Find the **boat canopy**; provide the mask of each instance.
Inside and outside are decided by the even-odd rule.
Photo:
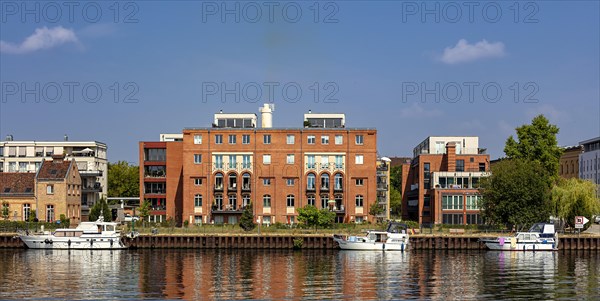
[[[401,231],[403,230],[407,230],[407,225],[405,224],[400,223],[396,222],[390,222],[387,228],[386,232],[391,233],[406,233]]]

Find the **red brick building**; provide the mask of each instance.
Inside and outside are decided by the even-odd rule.
[[[255,218],[262,223],[297,223],[298,209],[308,204],[314,205],[318,208],[327,208],[337,213],[336,222],[359,222],[372,220],[373,216],[368,216],[370,206],[376,202],[376,129],[345,128],[345,114],[305,114],[304,127],[292,128],[271,128],[271,109],[266,106],[262,108],[262,128],[256,128],[256,114],[215,114],[215,121],[212,128],[184,128],[180,141],[140,142],[140,187],[141,197],[159,206],[152,212],[161,219],[173,216],[179,223],[188,220],[190,224],[211,223],[238,223],[245,206],[252,202]]]
[[[416,220],[420,223],[449,224],[480,224],[484,221],[480,218],[478,203],[480,197],[478,189],[481,178],[489,175],[489,155],[485,154],[485,149],[478,148],[478,137],[428,137],[414,149],[412,162],[403,164],[402,177],[403,196],[402,201],[402,214],[404,219]]]

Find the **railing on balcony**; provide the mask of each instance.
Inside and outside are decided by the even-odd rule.
[[[307,186],[306,190],[309,191],[314,191],[316,190],[316,186],[314,185],[307,185]]]
[[[213,172],[218,171],[234,171],[241,172],[245,170],[247,170],[251,171],[252,169],[252,164],[250,163],[226,163],[228,164],[222,163],[213,163],[212,170]]]
[[[232,184],[228,185],[228,191],[237,191],[237,183]]]
[[[329,186],[328,185],[326,186],[320,186],[320,191],[329,191]]]
[[[217,191],[223,191],[224,187],[224,185],[222,184],[215,184],[214,186],[214,190]]]
[[[343,186],[341,185],[334,185],[334,192],[342,192],[343,190]]]
[[[251,185],[249,184],[245,184],[247,185],[242,185],[241,190],[244,191],[250,191],[251,189]]]
[[[82,192],[98,192],[102,191],[102,187],[100,183],[94,183],[94,185],[86,185],[82,186]]]
[[[235,206],[230,204],[226,204],[220,205],[213,204],[211,208],[211,212],[214,213],[242,213],[244,210],[246,206],[241,205]]]
[[[377,190],[382,191],[387,191],[388,189],[388,185],[386,184],[377,184]]]
[[[342,163],[328,162],[330,163],[306,163],[306,168],[310,170],[328,171],[332,172],[337,171],[344,171],[344,164]]]

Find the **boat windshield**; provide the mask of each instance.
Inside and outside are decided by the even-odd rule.
[[[407,226],[405,224],[395,223],[394,224],[393,222],[389,224],[387,229],[386,232],[391,233],[406,233]]]
[[[544,228],[544,224],[542,223],[536,223],[530,228],[528,232],[539,233],[543,233]]]
[[[105,228],[106,231],[115,231],[115,227],[112,225],[106,225]]]

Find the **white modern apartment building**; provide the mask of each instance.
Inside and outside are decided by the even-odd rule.
[[[583,152],[579,156],[579,178],[589,180],[593,182],[598,185],[600,185],[600,136],[595,138],[591,139],[580,142],[583,147]]]
[[[28,172],[35,173],[39,168],[43,160],[51,160],[52,154],[64,154],[66,160],[75,160],[79,170],[82,180],[82,190],[81,199],[82,217],[85,218],[89,214],[89,210],[99,198],[107,196],[107,147],[105,143],[94,141],[69,141],[66,134],[63,141],[14,141],[12,135],[8,135],[5,141],[0,141],[0,172]]]
[[[478,137],[472,136],[471,137],[465,136],[430,136],[423,141],[413,149],[413,156],[415,159],[418,155],[425,154],[446,154],[446,143],[455,142],[456,155],[471,154],[480,154],[485,152],[485,149],[479,149]]]

